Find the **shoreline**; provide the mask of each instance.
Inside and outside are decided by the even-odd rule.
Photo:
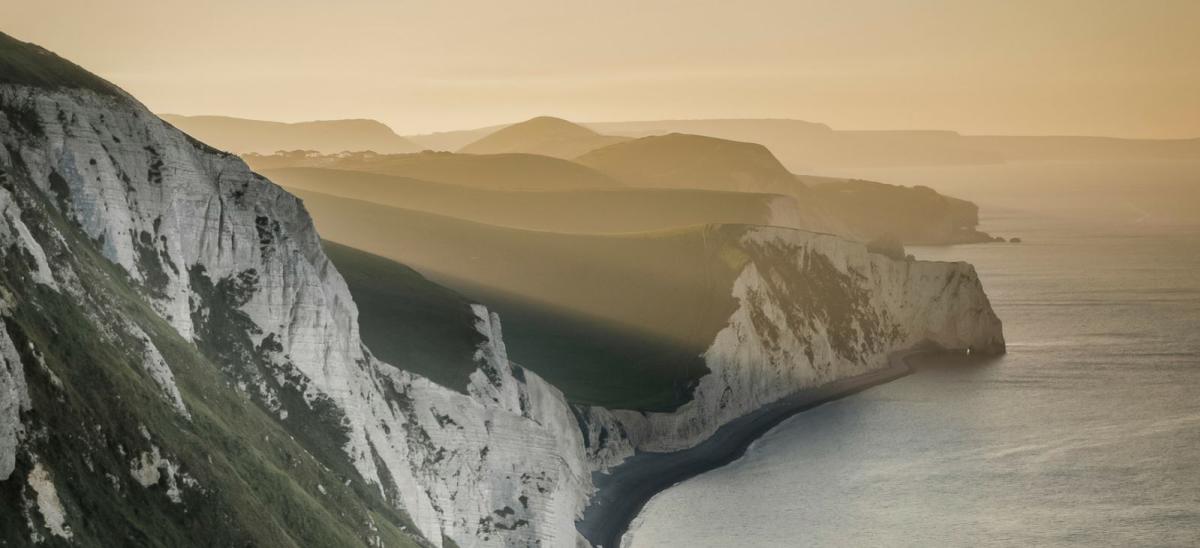
[[[928,353],[921,351],[901,351],[890,356],[888,367],[803,390],[778,400],[723,425],[704,441],[688,449],[667,453],[638,452],[607,472],[593,472],[593,481],[596,491],[576,524],[577,531],[596,548],[619,548],[622,539],[632,522],[653,496],[681,482],[733,462],[742,457],[751,444],[784,421],[799,413],[908,375],[915,370],[906,360],[916,355]]]

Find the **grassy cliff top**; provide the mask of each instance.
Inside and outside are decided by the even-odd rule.
[[[0,31],[0,84],[15,84],[54,89],[59,88],[78,88],[116,97],[124,97],[123,92],[115,85],[39,46],[20,41]]]

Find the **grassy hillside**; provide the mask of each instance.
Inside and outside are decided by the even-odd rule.
[[[269,156],[247,155],[243,157],[255,171],[286,167],[319,167],[405,177],[433,182],[493,190],[556,190],[613,188],[622,186],[619,182],[591,168],[560,159],[528,154],[509,154],[477,155],[427,151],[422,153],[388,155],[365,153],[328,156],[301,153],[279,154]]]
[[[273,181],[289,189],[313,191],[386,205],[456,217],[481,223],[517,228],[563,232],[607,233],[638,232],[712,223],[766,224],[769,219],[769,203],[778,198],[774,195],[694,190],[624,188],[599,190],[547,191],[492,191],[363,172],[317,168],[280,168],[259,171]]]
[[[699,357],[732,312],[731,282],[740,265],[725,250],[741,228],[696,227],[675,231],[622,235],[576,235],[508,229],[309,192],[298,191],[321,233],[330,240],[403,262],[430,278],[500,312],[511,359],[545,377],[576,402],[642,409],[671,409],[689,399],[692,383],[706,371]]]
[[[802,176],[800,180],[807,181],[810,199],[835,216],[863,242],[881,238],[894,238],[911,245],[927,244],[936,245],[983,242],[991,241],[992,236],[977,230],[979,219],[978,207],[972,202],[942,195],[927,187],[907,187],[860,180]]]
[[[802,190],[802,186],[766,148],[761,145],[694,135],[672,133],[668,135],[646,137],[613,145],[592,151],[577,158],[578,163],[592,167],[632,186],[659,188],[689,188],[749,192],[794,193]]]
[[[458,152],[474,154],[521,153],[536,154],[566,159],[570,159],[599,148],[630,139],[626,137],[602,135],[592,130],[562,119],[544,116],[535,118],[503,128],[461,148]]]
[[[377,357],[391,364],[403,364],[405,368],[443,385],[465,393],[469,376],[477,367],[472,355],[485,338],[472,327],[476,319],[466,298],[446,288],[431,282],[412,269],[394,261],[326,240],[323,245],[326,254],[344,277],[359,311],[359,329],[363,341]]]
[[[76,65],[37,45],[20,41],[0,31],[0,84],[14,84],[48,88],[82,88],[102,94],[125,97],[124,93],[114,85]]]
[[[978,208],[972,203],[940,195],[927,187],[905,187],[874,182],[793,175],[762,145],[691,135],[669,134],[642,138],[595,150],[576,159],[633,186],[714,189],[747,192],[771,192],[795,197],[802,212],[801,226],[835,233],[863,242],[887,236],[911,244],[941,244],[989,241],[991,237],[978,231]]]
[[[396,134],[385,125],[377,121],[363,119],[318,121],[286,123],[219,116],[187,116],[163,114],[162,118],[197,139],[219,149],[237,153],[256,153],[271,154],[277,151],[310,150],[325,153],[368,150],[380,153],[407,153],[422,150],[416,144]]]

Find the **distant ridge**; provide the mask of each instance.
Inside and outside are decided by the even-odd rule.
[[[323,155],[295,152],[265,156],[252,154],[244,155],[243,159],[255,170],[289,167],[316,167],[365,172],[418,179],[424,181],[470,187],[479,189],[520,191],[589,189],[622,187],[621,183],[595,169],[565,160],[539,155],[515,153],[505,154],[464,154],[425,151],[413,154],[377,154],[369,152]]]
[[[601,135],[595,131],[560,118],[541,116],[503,128],[461,148],[459,152],[472,154],[527,153],[570,159],[602,147],[629,140],[625,137]]]
[[[719,119],[683,119],[585,123],[583,125],[601,133],[635,136],[659,135],[669,133],[686,133],[719,137],[734,140],[753,140],[767,134],[787,134],[806,133],[816,135],[824,135],[836,131],[826,124],[801,120],[778,118],[721,118]]]
[[[792,193],[804,186],[762,145],[703,136],[677,133],[666,135],[645,137],[608,146],[580,156],[577,161],[634,186],[657,188],[692,188],[727,191]]]
[[[1200,139],[1133,139],[1080,136],[1008,136],[964,135],[950,130],[835,130],[824,124],[784,119],[702,119],[589,123],[583,125],[606,134],[641,137],[679,132],[762,144],[772,151],[781,162],[794,172],[802,172],[816,168],[919,166],[989,164],[1029,161],[1161,160],[1200,159]]]
[[[288,123],[219,116],[187,116],[161,113],[162,118],[194,137],[221,149],[240,154],[249,153],[269,154],[277,151],[310,150],[325,153],[368,150],[380,153],[404,153],[422,150],[415,143],[398,135],[381,122],[368,119],[352,119]]]
[[[773,206],[786,198],[777,195],[685,189],[612,188],[535,191],[489,190],[366,172],[305,167],[260,169],[259,173],[290,191],[308,191],[406,209],[454,217],[474,222],[519,229],[575,233],[624,233],[671,229],[685,226],[716,223],[727,224],[773,224]]]
[[[763,144],[791,171],[801,173],[823,168],[935,166],[974,165],[1038,161],[1093,161],[1200,160],[1200,139],[1136,139],[1083,136],[1008,136],[966,135],[946,130],[836,130],[824,124],[792,119],[684,119],[585,123],[578,124],[605,135],[632,137],[683,133]],[[415,136],[427,149],[454,150],[501,130],[504,126],[488,127]]]

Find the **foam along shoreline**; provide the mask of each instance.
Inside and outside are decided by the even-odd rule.
[[[592,473],[596,491],[584,512],[583,518],[576,523],[578,530],[594,547],[618,548],[627,529],[648,501],[659,492],[700,474],[726,465],[740,458],[752,443],[782,422],[798,413],[908,375],[914,370],[908,360],[921,355],[945,353],[949,351],[910,350],[894,353],[885,368],[797,392],[723,425],[709,438],[692,448],[668,453],[639,452],[608,471]]]

